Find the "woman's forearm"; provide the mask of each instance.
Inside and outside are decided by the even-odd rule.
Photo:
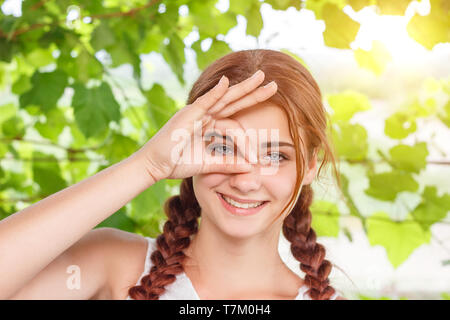
[[[145,169],[145,164],[138,152],[119,162],[76,184],[66,188],[0,221],[0,290],[3,296],[15,291],[31,279],[49,263],[81,238],[98,224],[107,218],[155,182]]]

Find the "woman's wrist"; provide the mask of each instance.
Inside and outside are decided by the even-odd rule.
[[[154,184],[160,180],[155,174],[156,171],[147,154],[142,148],[133,154],[128,158],[130,162],[132,162],[134,166],[136,166],[141,174],[145,184],[149,187]]]

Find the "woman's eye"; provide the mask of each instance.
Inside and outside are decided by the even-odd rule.
[[[209,147],[210,152],[211,151],[216,151],[222,154],[233,154],[233,149],[226,145],[220,144],[216,144]]]
[[[267,154],[264,158],[264,162],[275,162],[275,163],[279,162],[283,160],[287,160],[287,157],[282,154],[283,153],[274,152],[272,153],[270,153],[270,157],[267,157]]]

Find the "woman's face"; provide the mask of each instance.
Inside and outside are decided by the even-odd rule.
[[[287,213],[280,215],[281,211],[288,202],[293,193],[296,180],[296,171],[295,148],[288,127],[288,118],[282,109],[273,103],[266,101],[236,113],[229,118],[217,121],[213,128],[223,136],[231,129],[241,129],[243,133],[252,131],[257,133],[257,139],[241,138],[231,135],[234,142],[214,136],[204,143],[206,150],[213,150],[212,155],[225,159],[226,155],[231,156],[237,161],[238,157],[252,163],[252,170],[248,172],[235,174],[215,173],[202,174],[193,177],[193,184],[195,195],[202,209],[201,213],[202,223],[212,224],[216,228],[230,237],[245,238],[272,230],[279,230]],[[232,204],[228,204],[221,195],[227,196],[236,200],[250,200],[255,206],[261,201],[266,201],[256,213],[246,215],[251,209],[237,209]],[[303,184],[309,184],[315,176],[315,160],[305,175]],[[278,151],[275,147],[264,147],[260,144],[269,141],[279,141]],[[266,134],[258,135],[258,131],[263,133],[265,128]],[[278,133],[277,139],[270,135]],[[250,154],[258,155],[250,159]],[[235,204],[242,207],[241,202]]]

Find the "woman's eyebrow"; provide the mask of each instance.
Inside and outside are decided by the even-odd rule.
[[[271,148],[273,144],[274,145],[276,146],[278,144],[278,146],[288,146],[294,148],[296,147],[292,144],[287,142],[281,141],[280,141],[277,143],[276,141],[268,141],[270,142],[265,142],[261,143],[261,147],[264,148]],[[227,140],[231,142],[232,143],[234,143],[233,139],[230,136],[226,135],[222,135],[217,132],[209,132],[204,135],[205,138],[208,138],[213,136]]]
[[[278,146],[287,146],[291,147],[295,149],[295,146],[293,144],[286,142],[281,141],[277,142],[275,141],[271,141],[269,142],[265,142],[261,143],[261,146],[264,148],[271,148],[272,145],[277,145],[278,143]]]
[[[228,140],[229,141],[232,143],[233,143],[233,139],[229,136],[225,135],[222,135],[217,132],[209,132],[204,135],[204,138],[208,138],[212,137],[213,136]],[[209,140],[211,139],[207,139]]]

